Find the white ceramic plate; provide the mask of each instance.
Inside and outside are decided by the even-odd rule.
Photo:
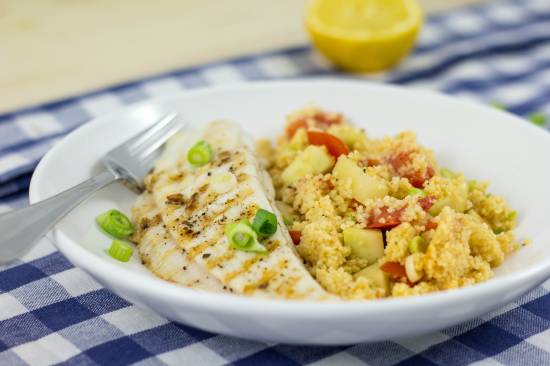
[[[94,120],[69,135],[49,152],[37,167],[31,183],[30,196],[32,202],[40,201],[81,181],[100,171],[99,159],[104,153],[140,130],[167,111],[176,111],[193,125],[217,118],[226,118],[236,121],[254,136],[274,136],[282,132],[285,115],[295,109],[313,104],[330,110],[343,112],[370,134],[378,137],[407,129],[415,130],[421,143],[434,149],[440,165],[463,172],[469,177],[491,181],[491,191],[505,196],[519,213],[518,237],[530,237],[533,242],[510,256],[498,270],[494,279],[472,287],[415,297],[344,303],[320,303],[258,300],[234,295],[201,292],[180,287],[153,277],[141,264],[136,255],[129,264],[118,263],[103,254],[111,241],[95,229],[94,218],[99,212],[115,207],[127,212],[136,196],[119,184],[113,184],[95,195],[64,219],[52,233],[51,239],[68,259],[115,293],[139,305],[143,305],[173,320],[214,332],[258,340],[306,344],[342,344],[380,340],[435,330],[467,320],[510,302],[550,277],[550,227],[548,223],[550,135],[512,115],[484,106],[436,94],[361,82],[319,80],[315,81],[267,82],[201,90],[143,103]]]

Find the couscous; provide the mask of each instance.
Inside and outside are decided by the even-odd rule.
[[[278,138],[274,146],[267,140],[258,141],[257,152],[266,165],[275,187],[277,204],[306,268],[326,291],[345,299],[369,299],[396,296],[408,296],[461,287],[487,280],[493,275],[492,268],[499,266],[508,255],[520,246],[514,235],[516,214],[502,197],[487,192],[488,183],[467,179],[463,174],[439,166],[432,151],[418,144],[414,132],[406,131],[392,137],[372,139],[362,130],[349,123],[343,115],[311,108],[298,111],[287,118],[285,134]]]

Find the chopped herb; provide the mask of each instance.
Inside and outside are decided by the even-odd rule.
[[[205,141],[199,141],[189,150],[187,154],[187,158],[190,163],[195,166],[201,166],[206,164],[212,160],[213,155],[213,151],[211,145]]]
[[[252,227],[260,237],[266,238],[272,235],[276,232],[277,228],[277,217],[271,212],[263,209],[259,209],[256,214],[252,224]]]
[[[428,243],[420,236],[415,236],[414,238],[409,241],[409,251],[412,253],[424,253],[427,249]]]
[[[264,253],[268,250],[262,245],[258,241],[257,233],[252,229],[250,222],[247,220],[242,220],[238,223],[230,224],[226,225],[225,230],[225,234],[231,246],[239,250],[260,253]]]
[[[111,257],[122,262],[128,262],[133,253],[133,248],[127,243],[123,241],[119,240],[114,240],[111,245],[107,252]]]
[[[131,235],[134,231],[133,225],[127,216],[123,213],[117,210],[112,209],[96,217],[96,221],[99,227],[105,232],[115,238],[120,239],[124,239]]]
[[[534,124],[538,126],[542,127],[546,126],[547,122],[547,118],[546,114],[538,112],[536,113],[532,113],[528,115],[528,119]]]

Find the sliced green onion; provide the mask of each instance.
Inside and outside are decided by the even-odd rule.
[[[284,224],[288,226],[293,224],[293,220],[292,219],[285,216],[283,216],[283,220]]]
[[[512,213],[511,211],[509,215],[508,213],[507,220],[511,220],[510,221],[515,219],[517,216],[517,211],[512,211]]]
[[[194,146],[190,148],[187,154],[188,161],[193,165],[197,166],[201,166],[206,164],[212,160],[213,155],[213,151],[211,145],[205,141],[201,141],[197,142]]]
[[[252,224],[252,227],[260,237],[268,237],[272,235],[276,232],[277,228],[277,217],[273,213],[263,209],[257,211]]]
[[[416,196],[425,197],[427,194],[421,189],[416,188],[412,188],[408,190],[407,193],[408,196]]]
[[[443,168],[441,169],[440,170],[440,175],[446,178],[454,178],[458,175],[457,174],[448,169],[444,168]]]
[[[542,127],[546,125],[547,123],[547,116],[543,113],[539,113],[541,112],[537,113],[533,113],[529,114],[528,119],[534,124]]]
[[[111,257],[122,262],[127,262],[131,257],[133,253],[133,248],[127,243],[123,241],[119,240],[114,240],[111,245],[107,252]]]
[[[498,235],[499,234],[505,231],[501,228],[496,228],[494,229],[493,230],[494,234]]]
[[[264,253],[268,250],[263,245],[258,242],[258,238],[256,232],[252,228],[248,220],[242,220],[238,223],[232,224],[227,225],[225,229],[225,233],[230,245],[236,249],[249,252]]]
[[[224,229],[224,232],[229,241],[230,241],[230,234],[234,228],[239,224],[237,223],[230,223],[232,224],[227,224]]]
[[[133,225],[127,216],[123,213],[117,210],[112,209],[96,217],[96,221],[99,226],[103,231],[117,239],[124,239],[131,235],[134,231]]]
[[[427,249],[428,244],[427,243],[421,236],[415,236],[414,238],[409,241],[409,251],[412,253],[424,253]]]

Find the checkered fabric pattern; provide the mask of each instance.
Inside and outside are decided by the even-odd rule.
[[[61,363],[76,365],[101,364],[118,365],[134,363],[145,365],[179,364],[184,365],[363,365],[550,365],[550,281],[515,302],[480,318],[428,335],[343,347],[298,347],[241,340],[209,333],[171,322],[153,313],[137,308],[103,288],[81,271],[73,267],[51,244],[44,240],[18,263],[0,269],[0,365],[41,365]],[[460,9],[430,17],[422,32],[421,39],[413,55],[394,71],[364,78],[422,88],[433,89],[482,102],[498,101],[504,103],[513,114],[526,115],[533,111],[550,114],[550,0],[504,0],[491,2],[486,5]],[[307,46],[250,56],[180,71],[5,115],[0,115],[0,212],[26,204],[28,184],[34,167],[46,151],[68,132],[95,117],[137,101],[209,85],[256,80],[320,76],[359,77],[341,74],[334,70]]]

